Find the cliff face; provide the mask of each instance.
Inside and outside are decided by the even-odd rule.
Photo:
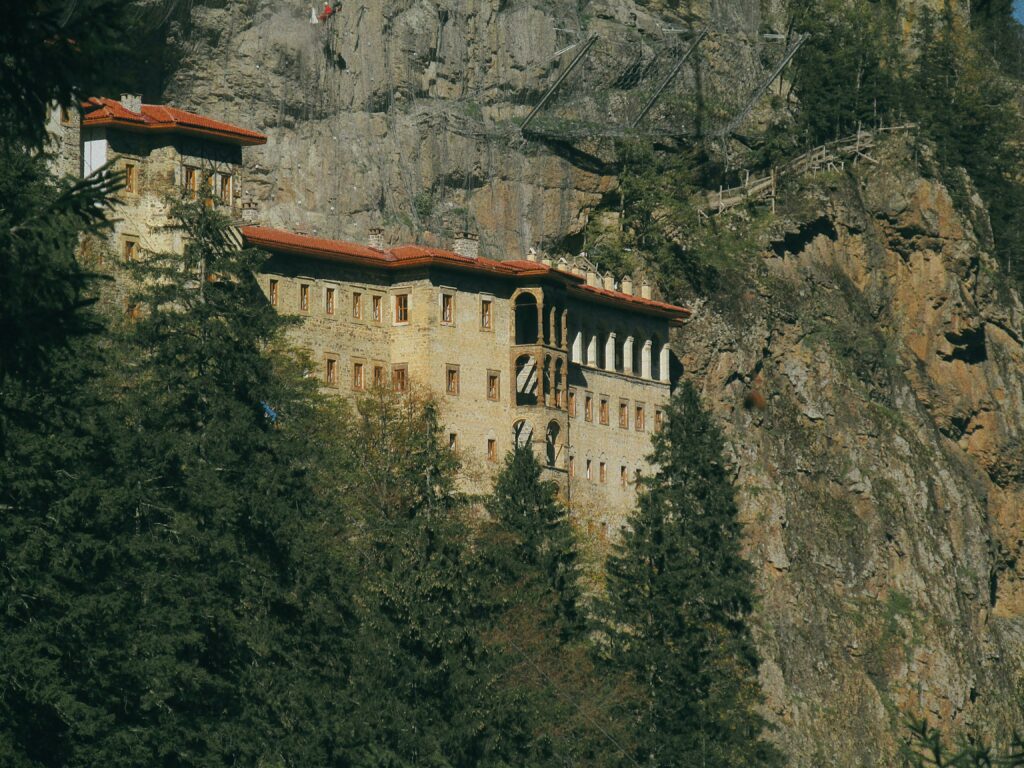
[[[694,321],[677,338],[677,353],[728,430],[743,514],[761,592],[757,625],[768,711],[795,766],[893,765],[905,711],[926,715],[947,728],[976,727],[992,735],[1024,728],[1024,518],[1024,309],[1005,289],[988,252],[988,227],[978,199],[971,215],[960,215],[926,159],[904,139],[896,138],[875,154],[876,162],[813,179],[795,193],[805,213],[779,216],[784,226],[765,247],[749,286],[729,308],[697,303]],[[170,42],[179,61],[164,99],[268,132],[271,141],[253,153],[252,190],[264,222],[364,241],[368,227],[383,223],[393,238],[445,243],[451,233],[440,226],[477,228],[486,254],[515,257],[531,244],[581,232],[593,206],[615,187],[614,166],[602,165],[600,148],[582,155],[557,145],[513,140],[505,128],[523,118],[549,81],[556,52],[587,30],[626,35],[658,23],[656,2],[508,2],[464,0],[346,3],[330,25],[310,26],[308,6],[255,0],[245,4],[196,5],[175,27]],[[700,28],[707,20],[744,34],[785,27],[778,1],[713,2],[691,7],[676,23]],[[726,61],[722,50],[719,70],[741,76],[749,61]],[[906,3],[913,12],[940,1]]]

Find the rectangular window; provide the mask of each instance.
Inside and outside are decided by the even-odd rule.
[[[300,311],[307,312],[309,311],[309,285],[305,284],[300,284],[300,288],[299,307]]]
[[[585,420],[589,422],[593,421],[593,396],[589,393],[585,395]]]
[[[625,488],[628,483],[628,477],[627,468],[624,464],[620,468],[620,483],[621,487]]]
[[[337,386],[337,360],[333,358],[327,358],[325,362],[326,363],[325,376],[325,381],[328,386]]]
[[[222,203],[223,203],[229,206],[232,204],[232,184],[233,180],[232,175],[222,173],[220,176],[220,196]]]
[[[456,365],[448,365],[446,368],[446,376],[445,380],[446,394],[456,396],[459,394],[459,367]]]
[[[372,296],[372,318],[374,322],[381,322],[382,316],[382,296]]]
[[[196,200],[198,187],[198,169],[186,166],[184,170],[184,188],[187,198],[192,200]]]
[[[395,323],[407,323],[409,319],[409,313],[408,294],[399,294],[395,296]]]
[[[126,163],[124,167],[125,175],[125,192],[129,194],[138,194],[138,175],[136,163]]]
[[[636,431],[645,431],[645,409],[643,405],[636,405],[635,409],[634,424]]]
[[[485,299],[481,301],[481,329],[487,331],[492,330],[492,301]]]
[[[599,467],[599,482],[603,484],[607,482],[607,468],[605,462],[600,462]]]
[[[575,460],[573,456],[570,456],[568,462],[568,474],[569,478],[575,478]]]
[[[607,397],[601,397],[599,409],[599,416],[600,424],[605,425],[609,425],[609,402]]]
[[[271,305],[275,307],[278,306],[279,296],[279,291],[278,280],[272,278],[269,282],[269,300]]]
[[[335,288],[331,287],[325,288],[325,313],[328,315],[334,315],[335,311]]]
[[[137,261],[139,254],[139,245],[138,240],[131,238],[126,238],[124,241],[123,256],[125,262],[133,262]]]
[[[71,115],[69,109],[65,106],[62,105],[60,108],[60,120],[61,124],[65,125],[69,125],[71,122]]]
[[[592,463],[590,459],[587,459],[585,466],[585,476],[587,480],[592,480]]]
[[[441,296],[441,323],[450,325],[454,324],[455,312],[455,298],[452,294],[443,293]]]
[[[498,458],[496,439],[491,438],[487,440],[487,459],[492,462],[497,462]]]
[[[458,438],[457,433],[449,433],[449,449],[453,451],[457,450],[458,446]]]
[[[627,402],[620,402],[619,407],[619,427],[623,429],[628,429],[629,425],[629,407]]]
[[[654,417],[654,431],[656,432],[660,430],[663,424],[663,413],[660,409],[656,409]]]
[[[385,386],[385,368],[381,365],[375,365],[373,371],[373,387],[378,388]]]
[[[408,387],[408,376],[407,365],[395,365],[392,370],[392,383],[394,391],[399,392],[406,392]]]
[[[352,318],[358,320],[362,319],[362,294],[358,292],[353,292],[352,297]]]
[[[500,373],[496,371],[488,371],[487,376],[487,396],[488,400],[497,401],[500,399]]]
[[[576,417],[577,413],[577,394],[575,389],[570,389],[568,397],[568,409],[570,417]]]
[[[355,362],[353,365],[352,388],[355,390],[359,391],[364,389],[364,363],[360,362]]]

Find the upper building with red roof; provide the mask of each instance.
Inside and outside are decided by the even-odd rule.
[[[385,245],[379,229],[365,245],[258,226],[245,226],[241,231],[245,245],[265,250],[270,255],[257,278],[270,303],[281,312],[302,318],[290,332],[317,364],[324,388],[340,394],[359,393],[375,385],[428,390],[438,395],[448,443],[461,454],[469,478],[487,476],[515,444],[533,443],[552,476],[559,480],[574,511],[599,530],[616,530],[633,504],[636,476],[646,471],[652,433],[657,429],[681,367],[670,353],[669,333],[688,319],[689,309],[653,299],[648,284],[599,276],[590,264],[580,268],[534,258],[503,260],[480,256],[475,239],[460,236],[453,251],[419,245]]]

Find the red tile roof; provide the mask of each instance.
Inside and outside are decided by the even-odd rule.
[[[266,144],[267,137],[260,133],[172,107],[143,104],[140,112],[133,112],[122,105],[120,101],[106,98],[92,97],[82,104],[84,112],[83,126],[117,126],[129,130],[179,133],[199,136],[242,145]]]
[[[246,245],[280,253],[304,256],[323,260],[371,266],[387,270],[407,269],[419,266],[438,266],[508,278],[540,277],[557,281],[566,285],[569,292],[579,298],[664,317],[677,324],[690,316],[692,311],[687,308],[586,284],[581,276],[550,267],[538,262],[520,260],[498,261],[481,257],[473,258],[445,250],[416,245],[403,245],[383,250],[344,241],[323,239],[267,227],[247,226],[241,229]]]

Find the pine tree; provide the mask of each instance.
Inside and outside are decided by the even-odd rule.
[[[656,473],[642,481],[638,503],[622,542],[607,564],[606,624],[610,662],[631,674],[640,690],[640,705],[633,710],[640,743],[635,758],[643,766],[768,766],[780,764],[779,754],[761,738],[765,723],[755,711],[760,698],[757,675],[758,659],[748,627],[753,597],[750,566],[740,554],[741,531],[732,489],[722,457],[722,435],[702,407],[690,383],[683,385],[666,410],[666,423],[654,439],[653,463]]]

